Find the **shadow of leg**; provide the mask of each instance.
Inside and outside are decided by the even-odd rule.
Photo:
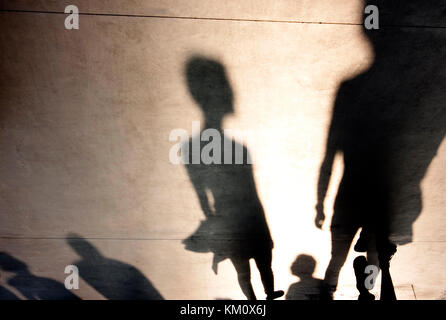
[[[397,300],[389,268],[390,268],[390,261],[393,255],[387,251],[383,253],[379,253],[379,261],[381,269],[381,295],[380,300],[393,301]]]
[[[274,292],[274,277],[273,272],[271,267],[272,263],[272,254],[271,250],[266,250],[264,253],[256,255],[255,260],[258,269],[260,274],[265,293],[267,295],[266,300],[272,300],[278,298],[284,295],[284,291],[280,290]]]
[[[325,276],[322,288],[322,294],[321,299],[328,300],[332,299],[333,294],[336,290],[340,271],[345,262],[353,239],[355,234],[356,233],[352,231],[348,232],[340,232],[332,229],[332,242],[331,259],[325,273]]]
[[[368,291],[365,284],[366,279],[366,275],[365,270],[368,264],[368,263],[367,259],[363,256],[360,256],[356,257],[353,263],[356,279],[356,286],[359,292],[358,300],[362,301],[366,301],[375,300],[375,296]]]
[[[241,258],[231,258],[231,262],[232,262],[236,270],[239,284],[242,291],[248,300],[257,300],[251,283],[251,277],[249,259]]]

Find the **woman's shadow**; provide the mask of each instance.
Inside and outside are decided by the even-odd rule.
[[[233,93],[224,68],[219,62],[201,57],[193,57],[187,63],[185,72],[189,91],[203,113],[205,121],[202,131],[187,142],[182,149],[191,151],[183,155],[188,174],[197,194],[205,218],[196,232],[184,241],[187,250],[198,252],[210,252],[214,254],[213,269],[216,274],[219,261],[229,258],[236,270],[240,287],[248,299],[257,299],[251,283],[249,259],[253,258],[260,273],[267,299],[273,299],[283,295],[283,291],[274,291],[274,280],[271,266],[273,243],[261,203],[257,194],[250,158],[246,147],[230,138],[225,136],[222,127],[223,117],[233,113]],[[205,159],[209,154],[213,160]],[[214,148],[209,152],[211,142]],[[199,151],[193,146],[201,146]]]

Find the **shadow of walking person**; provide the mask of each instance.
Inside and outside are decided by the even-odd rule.
[[[17,289],[26,299],[33,300],[79,300],[79,297],[66,289],[64,285],[57,281],[52,279],[42,277],[38,277],[32,274],[25,263],[6,253],[0,251],[0,270],[7,272],[14,273],[14,276],[8,280],[8,285],[9,285]],[[12,293],[8,292],[10,298]]]
[[[72,234],[67,237],[67,242],[82,259],[73,263],[78,267],[80,277],[106,298],[110,300],[163,300],[162,296],[145,276],[138,269],[131,265],[123,262],[105,257],[88,241],[76,234]]]
[[[298,256],[292,265],[291,270],[292,274],[298,277],[300,281],[295,283],[290,286],[286,295],[286,300],[321,300],[321,290],[322,280],[313,278],[313,274],[315,270],[316,266],[316,262],[313,257],[308,255],[303,254]]]
[[[183,148],[191,151],[183,155],[189,177],[193,184],[206,219],[201,224],[196,232],[184,241],[187,250],[198,252],[210,252],[214,254],[213,269],[216,274],[219,261],[229,258],[236,270],[239,284],[245,296],[249,299],[257,299],[252,286],[249,260],[253,258],[260,273],[267,299],[274,299],[283,295],[283,291],[274,291],[274,278],[271,266],[273,243],[261,203],[257,194],[250,158],[246,147],[225,135],[222,129],[223,116],[233,113],[233,94],[223,66],[219,62],[201,57],[193,57],[188,62],[185,70],[188,87],[192,96],[203,112],[205,120],[204,130],[187,142]]]
[[[446,33],[432,28],[415,28],[406,26],[424,23],[425,16],[433,20],[444,21],[446,5],[431,1],[368,1],[379,8],[381,29],[363,30],[372,45],[375,55],[374,62],[368,70],[352,79],[343,82],[338,90],[327,140],[325,155],[321,166],[318,184],[318,196],[316,226],[320,228],[325,218],[324,203],[331,172],[334,157],[337,152],[343,153],[344,173],[336,197],[331,225],[332,241],[332,256],[325,275],[326,287],[332,292],[336,289],[340,270],[345,262],[350,246],[357,231],[362,228],[360,238],[353,248],[359,252],[368,252],[372,245],[378,253],[380,265],[387,265],[396,250],[395,244],[402,245],[411,242],[413,237],[413,224],[422,211],[421,182],[446,133],[446,113],[445,100],[446,70],[444,65],[446,60]]]

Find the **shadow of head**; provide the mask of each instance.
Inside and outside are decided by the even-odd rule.
[[[306,277],[310,277],[312,276],[314,272],[316,267],[316,263],[315,259],[311,256],[309,255],[303,254],[298,256],[291,266],[291,270],[292,274],[300,278]]]
[[[101,253],[90,243],[78,234],[71,233],[66,237],[66,241],[79,256],[90,259],[91,258],[98,258],[102,257]]]
[[[207,119],[211,118],[220,119],[225,115],[233,113],[233,93],[229,82],[227,78],[224,66],[220,63],[214,60],[204,57],[194,56],[189,59],[186,64],[185,72],[188,88],[192,96],[202,110]]]

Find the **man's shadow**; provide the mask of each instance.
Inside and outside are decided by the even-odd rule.
[[[131,265],[120,261],[104,257],[99,250],[86,240],[78,235],[74,234],[70,234],[67,238],[68,243],[82,259],[73,263],[79,270],[79,276],[86,282],[107,299],[112,300],[162,300],[163,298],[153,285],[138,269]]]
[[[394,243],[400,245],[412,242],[413,236],[412,228],[422,209],[422,195],[420,185],[446,133],[446,107],[445,103],[446,69],[446,34],[435,29],[398,27],[419,22],[424,16],[444,18],[446,5],[430,1],[392,1],[368,1],[379,8],[381,29],[363,30],[372,45],[375,55],[373,65],[364,73],[342,83],[337,93],[327,140],[325,155],[321,166],[318,184],[318,197],[316,226],[321,227],[325,217],[323,205],[327,190],[335,154],[343,153],[344,172],[336,197],[331,225],[332,241],[332,257],[325,275],[325,281],[332,291],[336,289],[339,273],[344,263],[356,232],[362,227],[360,239],[355,246],[356,251],[363,253],[376,248],[381,262],[388,268],[388,262],[396,250]]]
[[[303,254],[298,256],[291,266],[291,273],[299,278],[299,282],[294,283],[290,286],[286,295],[286,300],[321,300],[321,290],[322,280],[312,277],[316,267],[316,262],[313,257],[308,255]]]
[[[69,290],[67,290],[63,284],[55,280],[47,278],[35,276],[29,270],[28,266],[23,262],[5,252],[0,252],[0,270],[14,274],[14,276],[8,280],[8,285],[15,288],[19,292],[28,300],[79,300],[80,298]],[[19,299],[11,292],[4,288],[0,288],[0,299]]]
[[[185,72],[187,84],[191,95],[203,113],[204,117],[203,129],[198,135],[193,137],[183,146],[183,150],[189,150],[183,157],[185,161],[188,174],[197,194],[205,218],[196,232],[184,241],[187,250],[198,252],[210,252],[214,253],[213,269],[216,274],[219,261],[229,258],[236,270],[240,287],[248,299],[257,299],[251,283],[249,259],[253,258],[259,270],[267,299],[273,299],[283,295],[283,291],[274,291],[274,280],[271,266],[273,243],[262,205],[258,197],[248,150],[245,146],[224,135],[222,128],[222,121],[225,116],[233,113],[233,93],[224,68],[219,62],[201,57],[193,57],[187,63]],[[203,148],[209,143],[201,140],[210,140],[215,147],[212,152],[206,153]],[[200,151],[195,149],[193,145],[202,147],[204,157],[200,157]],[[210,154],[214,161],[204,158]]]

